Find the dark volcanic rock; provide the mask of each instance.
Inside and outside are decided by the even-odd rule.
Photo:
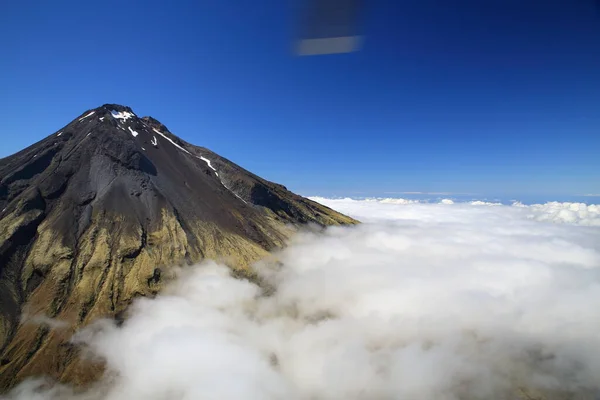
[[[174,265],[196,262],[205,258],[219,259],[240,271],[272,249],[282,246],[298,224],[313,223],[320,225],[351,224],[355,221],[328,208],[289,192],[285,187],[265,180],[207,149],[191,145],[171,133],[165,125],[150,117],[138,118],[129,107],[107,104],[87,111],[57,132],[0,162],[0,388],[8,388],[28,376],[45,374],[64,381],[84,383],[96,377],[103,369],[78,359],[76,346],[64,345],[76,329],[99,317],[120,315],[135,296],[155,294],[169,275],[169,268]],[[29,317],[39,315],[60,320],[67,327],[55,328],[27,322]]]

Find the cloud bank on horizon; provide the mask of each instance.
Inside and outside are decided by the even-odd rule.
[[[130,310],[130,317],[120,328],[106,320],[84,330],[74,340],[106,360],[109,372],[99,385],[84,393],[75,393],[68,387],[57,385],[48,388],[36,379],[23,383],[7,397],[11,399],[234,399],[439,399],[592,398],[600,392],[600,312],[600,231],[597,207],[561,203],[532,206],[509,206],[480,202],[469,204],[426,204],[390,199],[365,201],[317,198],[319,202],[367,222],[355,227],[331,227],[320,233],[300,233],[287,248],[276,255],[277,263],[266,261],[255,266],[270,290],[244,280],[234,279],[225,267],[210,261],[182,271],[181,276],[157,299],[139,299]]]
[[[314,196],[308,198],[357,218],[372,221],[389,218],[397,219],[410,218],[415,213],[421,212],[432,213],[439,218],[446,218],[449,212],[453,214],[457,212],[467,211],[478,212],[473,206],[504,206],[499,210],[503,213],[518,217],[523,217],[540,221],[574,224],[592,226],[600,226],[600,205],[569,202],[549,202],[542,204],[526,205],[516,200],[511,206],[505,206],[501,203],[476,200],[465,202],[456,202],[451,199],[442,199],[436,204],[421,200],[397,198],[375,198],[363,200],[357,200],[350,198],[340,198],[334,199]],[[391,209],[382,207],[376,212],[371,212],[375,203],[383,205],[389,204],[402,205],[413,205],[412,207]],[[452,209],[436,207],[439,205],[454,205]]]

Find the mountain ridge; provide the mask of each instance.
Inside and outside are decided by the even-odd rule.
[[[289,191],[284,186],[263,179],[204,147],[194,146],[171,133],[165,125],[153,117],[139,118],[130,107],[113,104],[105,104],[86,111],[58,131],[13,155],[0,159],[0,311],[0,388],[9,388],[26,377],[44,374],[62,381],[82,384],[93,380],[103,370],[98,365],[81,360],[77,348],[67,341],[74,331],[99,318],[120,316],[135,297],[153,295],[159,292],[172,266],[190,264],[206,259],[219,259],[241,273],[247,273],[251,263],[282,247],[300,226],[311,223],[320,226],[357,223],[352,219]],[[38,321],[50,318],[61,322],[59,327],[28,322],[24,315]]]

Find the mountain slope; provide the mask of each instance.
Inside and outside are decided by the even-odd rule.
[[[58,132],[11,156],[0,160],[0,351],[0,387],[5,389],[31,375],[46,374],[63,381],[83,383],[95,378],[102,369],[100,365],[80,360],[77,349],[67,341],[76,329],[102,316],[119,316],[135,296],[152,295],[160,289],[172,266],[192,263],[206,258],[219,259],[242,271],[251,263],[284,244],[298,224],[313,223],[320,225],[352,224],[356,221],[319,204],[289,192],[285,187],[265,180],[208,150],[182,141],[152,117],[138,118],[129,107],[108,104],[84,113]]]

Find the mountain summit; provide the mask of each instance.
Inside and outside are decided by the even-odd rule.
[[[9,388],[28,376],[49,375],[62,381],[85,383],[96,377],[101,370],[98,365],[83,361],[69,339],[77,329],[100,317],[120,316],[134,297],[156,294],[172,266],[193,263],[205,259],[218,259],[243,272],[250,264],[283,245],[300,224],[312,223],[320,225],[352,224],[356,221],[319,204],[292,193],[284,187],[261,178],[205,148],[192,145],[172,134],[167,127],[152,117],[139,118],[131,108],[114,104],[107,104],[82,114],[60,130],[31,146],[0,161],[0,388]]]

